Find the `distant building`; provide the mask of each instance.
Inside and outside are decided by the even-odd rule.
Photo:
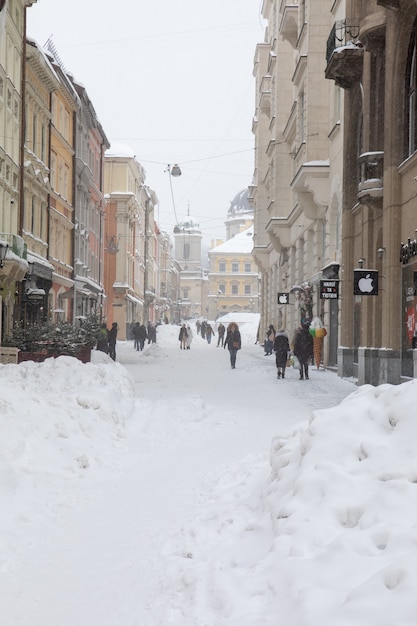
[[[199,224],[192,217],[188,216],[187,219],[177,225],[174,229],[174,237],[175,243],[174,256],[180,267],[180,292],[177,304],[177,310],[176,319],[179,320],[189,318],[205,317],[207,312],[206,308],[207,278],[202,267],[201,255],[202,239],[202,235]]]
[[[231,312],[258,312],[259,306],[259,273],[252,255],[253,243],[253,225],[209,251],[210,262],[208,304],[208,319],[215,319],[219,316]]]

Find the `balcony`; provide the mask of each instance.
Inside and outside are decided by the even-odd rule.
[[[22,237],[9,233],[0,233],[0,239],[3,245],[6,244],[8,246],[5,259],[0,270],[0,281],[10,285],[13,281],[22,281],[28,271],[29,267],[27,260],[27,246]]]
[[[358,199],[361,203],[374,202],[379,203],[383,196],[383,180],[384,158],[384,152],[379,151],[362,153],[358,160],[360,168],[360,181],[358,187]]]
[[[345,89],[350,89],[355,83],[359,81],[362,75],[363,59],[364,50],[363,45],[359,40],[359,25],[358,21],[349,19],[335,21],[327,42],[327,49],[326,56],[327,64],[325,72],[326,79],[334,80],[337,85]]]
[[[281,7],[281,20],[279,30],[284,39],[288,40],[294,48],[295,47],[298,35],[298,3],[287,0],[283,0]]]

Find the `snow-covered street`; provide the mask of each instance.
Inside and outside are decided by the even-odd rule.
[[[330,372],[311,368],[310,381],[299,381],[298,370],[288,370],[285,380],[276,380],[274,360],[255,344],[256,323],[241,322],[243,349],[239,352],[235,371],[230,368],[228,352],[195,336],[190,350],[179,350],[178,326],[159,326],[157,343],[138,353],[131,342],[118,342],[116,365],[104,354],[94,351],[91,365],[66,357],[16,366],[0,366],[0,505],[0,603],[2,622],[7,626],[279,626],[393,626],[413,626],[416,614],[414,560],[416,540],[415,458],[412,443],[416,428],[409,407],[415,404],[416,381],[398,387],[360,388]]]

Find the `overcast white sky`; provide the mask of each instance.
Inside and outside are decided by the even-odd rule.
[[[42,45],[51,34],[64,66],[85,86],[108,138],[113,145],[120,143],[128,144],[147,171],[147,184],[155,190],[159,198],[159,224],[168,232],[190,212],[208,239],[225,236],[224,221],[233,196],[253,181],[253,137],[251,129],[255,106],[253,63],[256,44],[263,41],[265,24],[260,15],[261,0],[181,0],[177,2],[170,0],[122,0],[116,3],[105,0],[88,0],[88,11],[85,0],[64,3],[53,0],[40,0],[27,11],[28,21],[27,33]],[[173,198],[166,167],[179,162],[183,175],[172,180]]]

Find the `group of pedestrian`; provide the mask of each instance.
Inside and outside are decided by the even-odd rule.
[[[136,321],[132,329],[132,336],[134,340],[134,348],[138,351],[143,351],[145,344],[146,340],[148,339],[148,335],[147,330],[144,324]]]
[[[183,323],[180,329],[178,338],[180,342],[180,349],[191,349],[191,345],[193,337],[192,329],[191,328],[189,324],[187,324]]]
[[[317,350],[314,353],[313,334],[310,329],[310,324],[304,320],[296,332],[293,339],[293,348],[292,353],[298,362],[300,380],[309,379],[309,364],[312,360],[314,355],[318,369],[320,365],[321,350],[319,356]],[[285,378],[285,373],[288,361],[291,355],[291,349],[288,335],[284,328],[276,332],[272,324],[268,329],[267,336],[264,343],[268,342],[273,334],[274,338],[271,353],[269,345],[264,345],[265,355],[272,353],[272,349],[275,354],[277,373],[277,379]]]
[[[116,361],[116,344],[118,328],[117,323],[113,321],[111,328],[107,329],[106,323],[104,321],[101,325],[98,335],[97,342],[96,346],[97,350],[101,351],[107,354],[111,357],[113,361]]]

